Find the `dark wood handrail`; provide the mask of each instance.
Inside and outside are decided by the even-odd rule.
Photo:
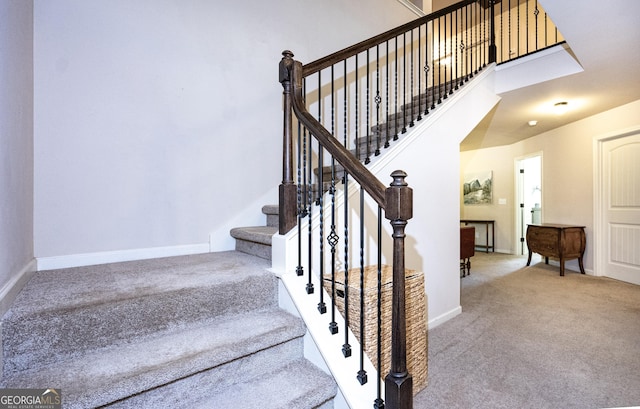
[[[350,152],[340,143],[336,139],[327,129],[310,114],[306,108],[304,100],[302,83],[303,81],[303,68],[301,63],[297,61],[292,61],[292,78],[293,90],[292,101],[293,109],[296,114],[298,119],[331,155],[342,165],[349,175],[353,177],[377,203],[381,208],[385,209],[385,195],[386,187]],[[291,58],[293,54],[285,54],[284,59]]]
[[[458,9],[473,3],[478,2],[478,0],[464,0],[457,3],[425,16],[412,21],[383,33],[375,36],[312,62],[304,65],[303,70],[303,76],[306,77],[334,64],[396,37],[431,21],[444,16]]]

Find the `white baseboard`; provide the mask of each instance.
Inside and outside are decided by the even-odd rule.
[[[4,315],[13,303],[18,294],[37,270],[37,266],[36,259],[32,259],[18,272],[12,276],[11,280],[4,285],[0,290],[0,317]]]
[[[432,329],[451,319],[460,314],[461,314],[462,310],[461,306],[459,306],[439,316],[432,319],[427,322],[427,326],[428,330]]]
[[[156,258],[206,253],[210,251],[209,242],[196,244],[136,249],[78,254],[61,256],[43,257],[37,257],[37,271],[65,268],[120,262]]]

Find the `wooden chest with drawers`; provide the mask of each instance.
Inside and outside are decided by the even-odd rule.
[[[526,241],[529,252],[528,257],[527,266],[531,265],[530,264],[533,252],[540,254],[545,257],[545,263],[548,264],[549,258],[558,259],[560,264],[560,275],[564,277],[564,261],[574,259],[578,259],[581,273],[585,273],[583,265],[583,256],[585,251],[586,241],[584,226],[578,226],[558,224],[530,224],[527,229],[526,236]]]

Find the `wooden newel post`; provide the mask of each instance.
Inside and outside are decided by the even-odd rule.
[[[390,370],[385,379],[385,404],[388,409],[413,409],[412,377],[408,372],[406,362],[406,325],[405,302],[405,252],[404,247],[405,229],[408,219],[412,218],[412,190],[405,181],[407,175],[404,171],[396,170],[391,175],[393,181],[385,192],[385,217],[390,220],[393,230],[393,274],[391,360]]]
[[[283,175],[282,182],[279,187],[279,234],[285,234],[291,230],[297,223],[297,189],[293,179],[293,147],[292,124],[292,76],[294,60],[292,51],[285,50],[279,65],[279,80],[283,87],[283,108],[284,112],[283,131]]]

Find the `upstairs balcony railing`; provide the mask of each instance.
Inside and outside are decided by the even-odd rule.
[[[327,331],[344,336],[342,352],[346,359],[352,355],[349,331],[336,323],[336,275],[343,273],[344,325],[364,336],[365,325],[376,325],[378,330],[374,339],[360,339],[360,370],[354,375],[362,385],[369,381],[364,366],[364,345],[374,343],[377,351],[371,359],[377,363],[377,397],[371,397],[375,408],[412,408],[413,380],[407,369],[404,230],[413,212],[412,191],[406,182],[407,174],[399,169],[391,174],[391,183],[387,188],[366,166],[385,149],[416,125],[489,64],[504,62],[562,42],[562,38],[535,0],[466,0],[307,64],[295,60],[292,51],[285,51],[279,65],[279,79],[283,86],[283,180],[280,186],[280,234],[285,234],[297,227],[298,253],[297,273],[301,278],[301,290],[316,298],[319,314],[330,314],[331,322]],[[393,264],[391,346],[381,345],[381,272],[383,264]],[[371,266],[377,269],[377,298],[372,305],[364,305],[365,269]],[[359,269],[358,293],[349,295],[349,269]],[[390,348],[389,374],[381,374],[382,348]],[[349,302],[360,302],[359,316],[349,316]],[[383,214],[390,222],[390,231],[382,226]]]

